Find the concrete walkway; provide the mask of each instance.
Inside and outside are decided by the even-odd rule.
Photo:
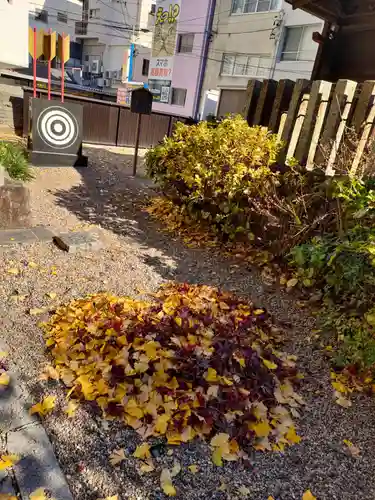
[[[50,442],[40,420],[34,416],[30,416],[29,411],[31,404],[31,399],[23,386],[20,376],[10,373],[11,382],[5,389],[0,392],[0,454],[17,454],[20,458],[19,462],[11,469],[0,471],[0,493],[15,495],[19,494],[22,500],[28,500],[31,493],[39,488],[44,488],[55,500],[73,500],[65,478],[61,471]],[[6,351],[6,345],[0,344],[0,351]]]

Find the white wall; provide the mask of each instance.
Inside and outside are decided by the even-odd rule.
[[[75,23],[82,19],[82,2],[78,0],[29,0],[29,25],[38,29],[43,29],[46,31],[50,28],[58,33],[64,33],[70,35],[72,42],[76,41],[75,28]],[[35,13],[42,9],[48,11],[48,22],[46,23],[39,21],[35,19]],[[57,20],[58,12],[65,13],[67,14],[67,23],[62,23]]]
[[[113,2],[113,0],[89,0],[89,11],[92,9],[99,9],[97,18],[88,19],[88,27],[87,36],[82,38],[83,42],[83,59],[85,62],[88,56],[91,63],[93,53],[102,54],[103,71],[117,71],[121,70],[131,43],[145,47],[149,53],[152,42],[152,32],[141,32],[140,29],[149,29],[149,13],[151,9],[152,0],[141,0],[129,2]],[[116,25],[117,30],[112,27]]]
[[[269,39],[275,17],[279,11],[273,11],[261,13],[231,14],[232,0],[217,0],[213,25],[214,33],[210,45],[203,90],[223,88],[246,88],[250,76],[225,76],[220,74],[223,54],[238,53],[260,56],[262,60],[259,64],[260,68],[254,68],[254,76],[269,77],[272,60],[276,46],[275,40]]]
[[[21,67],[28,67],[28,5],[26,0],[15,0],[11,3],[8,3],[7,0],[0,0],[0,68]]]
[[[281,53],[283,48],[285,33],[285,28],[301,26],[309,26],[314,28],[314,31],[322,32],[324,24],[321,19],[315,17],[307,13],[300,9],[293,10],[291,5],[284,3],[283,8],[284,12],[283,27],[279,43],[276,59],[275,69],[272,78],[276,80],[288,78],[288,79],[295,80],[301,78],[309,79],[313,70],[314,62],[318,48],[318,44],[311,39],[310,43],[311,51],[309,57],[310,61],[281,61]]]

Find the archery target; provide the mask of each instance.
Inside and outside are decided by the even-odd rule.
[[[36,98],[32,100],[32,133],[33,151],[37,152],[64,155],[75,155],[80,154],[82,143],[83,117],[83,108],[80,104],[71,102],[63,103],[56,101],[51,101],[41,98]]]
[[[37,120],[37,127],[40,138],[50,147],[57,149],[65,149],[71,147],[77,139],[79,135],[79,128],[78,123],[74,115],[67,109],[57,106],[52,106],[42,111]]]

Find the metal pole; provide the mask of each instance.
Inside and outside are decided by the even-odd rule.
[[[36,56],[37,48],[37,32],[36,27],[34,27],[33,40],[33,97],[36,98],[37,94],[37,60]]]
[[[135,176],[137,171],[137,161],[139,145],[140,134],[141,126],[141,114],[139,113],[137,117],[136,139],[135,144],[135,149],[133,161],[133,176]]]
[[[48,100],[51,100],[51,53],[49,54],[48,63]],[[49,37],[50,51],[51,49],[51,40],[52,28],[49,28]]]
[[[62,33],[61,56],[62,60],[61,61],[62,77],[61,88],[61,102],[64,103],[64,97],[65,77],[65,64],[64,45],[65,34],[64,32]]]

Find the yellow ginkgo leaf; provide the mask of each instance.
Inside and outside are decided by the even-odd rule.
[[[296,286],[298,282],[298,279],[296,278],[291,278],[293,279],[289,279],[286,284],[288,288],[291,288]]]
[[[3,470],[5,470],[11,467],[17,463],[20,459],[18,455],[12,454],[8,455],[0,455],[0,471]]]
[[[229,448],[229,438],[230,438],[229,434],[223,433],[218,433],[212,438],[210,444],[214,447],[223,447],[228,445]]]
[[[39,266],[34,262],[30,261],[29,263],[28,261],[28,267],[32,268],[36,268]]]
[[[243,485],[239,488],[238,487],[238,492],[241,496],[245,498],[249,496],[250,494],[250,489]]]
[[[303,500],[317,500],[317,499],[312,493],[310,490],[308,490],[303,494],[302,499]]]
[[[17,500],[19,499],[15,496],[11,494],[7,493],[0,493],[0,500]]]
[[[159,415],[155,423],[155,431],[160,433],[161,434],[165,434],[167,430],[168,424],[171,418],[171,416],[166,414]]]
[[[257,309],[253,311],[254,316],[255,315],[259,315],[264,314],[265,311],[262,309]]]
[[[118,449],[113,451],[109,458],[109,460],[112,466],[116,466],[117,465],[126,459],[125,453],[124,449]]]
[[[0,374],[0,386],[5,386],[9,385],[10,381],[10,377],[8,373],[7,372],[3,372],[1,373]]]
[[[277,364],[273,362],[266,359],[262,358],[262,360],[264,364],[268,369],[273,370],[277,369]]]
[[[32,500],[49,500],[50,498],[44,488],[40,488],[31,493],[29,499]]]
[[[227,484],[222,480],[221,479],[221,483],[220,485],[217,489],[217,491],[222,491],[222,492],[227,490]]]
[[[150,448],[149,444],[147,443],[143,443],[143,444],[138,446],[133,454],[134,457],[142,459],[146,459],[151,457]]]
[[[188,469],[191,473],[196,474],[199,470],[198,466],[194,464],[193,464],[189,466],[188,465]]]
[[[0,359],[4,359],[8,357],[9,353],[6,351],[1,351],[0,349]]]
[[[53,300],[57,298],[57,293],[53,292],[50,292],[46,293],[46,296],[51,299]]]
[[[100,499],[98,500],[119,500],[119,498],[117,494],[116,495],[110,496]]]
[[[8,274],[14,275],[18,275],[19,274],[19,270],[16,268],[11,268],[7,269]]]
[[[285,437],[290,443],[297,444],[301,441],[301,437],[296,434],[296,431],[294,426],[291,426],[288,430],[285,436]]]
[[[55,406],[56,396],[47,396],[39,403],[38,403],[31,407],[30,412],[30,414],[34,414],[36,413],[40,415],[40,416],[44,416],[51,412]]]
[[[41,375],[40,376],[40,380],[48,380],[50,379],[55,380],[59,380],[59,374],[57,370],[51,365],[46,365]]]
[[[175,461],[174,464],[174,465],[170,472],[172,478],[178,475],[181,471],[181,465],[180,463]]]
[[[40,315],[45,313],[48,310],[45,308],[32,308],[29,310],[29,314],[32,316]]]
[[[167,496],[176,496],[176,490],[174,486],[173,486],[171,474],[169,470],[165,468],[165,469],[162,470],[160,478],[160,483],[162,488],[164,492]]]
[[[155,466],[152,459],[150,458],[149,458],[142,463],[140,467],[140,471],[145,473],[149,473],[154,471],[155,470]]]
[[[73,400],[70,400],[67,405],[65,409],[65,413],[71,418],[75,415],[76,411],[79,406],[79,403]]]
[[[215,448],[212,454],[212,460],[215,465],[219,467],[221,467],[223,466],[223,462],[222,457],[223,459],[223,453],[221,449],[222,448]]]
[[[205,376],[206,381],[209,382],[217,382],[219,379],[216,370],[212,368],[208,368],[207,373]]]
[[[268,437],[268,436],[272,430],[271,426],[269,425],[268,421],[264,420],[265,421],[258,421],[260,422],[250,424],[250,429],[254,431],[257,437],[263,438],[264,437]]]

